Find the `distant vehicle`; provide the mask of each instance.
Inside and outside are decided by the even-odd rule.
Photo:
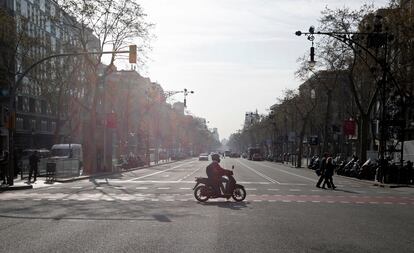
[[[231,153],[231,151],[225,151],[224,154],[226,157],[230,157]]]
[[[48,166],[54,164],[55,169],[57,173],[61,173],[61,175],[68,176],[79,176],[83,174],[83,152],[81,144],[75,144],[69,143],[71,144],[57,144],[53,145],[51,149],[52,155],[48,160]]]
[[[240,156],[240,154],[235,152],[233,153],[232,154],[231,152],[230,157],[235,158],[239,158]]]
[[[256,161],[263,161],[263,158],[261,154],[260,153],[257,153],[253,154],[253,155],[251,160]]]
[[[250,161],[251,160],[253,159],[253,155],[257,153],[258,154],[262,157],[261,155],[261,151],[260,148],[254,148],[250,147],[252,148],[248,148],[247,157]]]
[[[207,161],[210,159],[208,157],[210,156],[206,153],[201,153],[199,156],[199,161]]]

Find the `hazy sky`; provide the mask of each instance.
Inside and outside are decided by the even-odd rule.
[[[288,0],[141,0],[142,5],[148,16],[148,20],[157,25],[153,31],[157,38],[153,43],[153,50],[149,55],[150,59],[146,70],[142,74],[160,83],[165,90],[181,90],[186,87],[196,93],[188,97],[188,109],[195,115],[206,118],[209,122],[208,126],[218,128],[221,139],[242,128],[245,112],[257,110],[262,114],[282,96],[282,91],[287,88],[297,88],[301,81],[295,79],[294,72],[297,68],[296,58],[308,53],[310,43],[303,37],[293,35],[296,30],[308,30],[310,25],[316,25],[321,11],[326,6],[332,8],[346,6],[358,8],[362,1],[352,0],[342,1]],[[376,7],[384,6],[388,0],[373,1]],[[174,99],[183,101],[182,95],[176,95]]]

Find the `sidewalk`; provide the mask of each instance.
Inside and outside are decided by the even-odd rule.
[[[386,188],[399,188],[403,187],[414,188],[414,185],[404,184],[400,184],[392,183],[388,184],[374,181],[370,180],[359,179],[357,178],[343,176],[335,174],[334,176],[337,177],[348,179],[355,181],[364,183],[369,184],[375,186]],[[282,163],[275,163],[278,164],[286,166],[284,167],[293,168],[297,168],[299,167],[295,167],[291,162],[286,162]],[[309,170],[306,165],[306,161],[305,159],[305,163],[302,163],[302,167],[299,168],[301,168]]]
[[[21,180],[20,178],[14,180],[14,185],[10,186],[4,185],[0,186],[0,192],[9,191],[21,190],[34,189],[45,187],[52,185],[72,182],[82,180],[107,176],[136,170],[153,167],[155,166],[164,165],[177,162],[176,160],[173,160],[165,162],[158,162],[156,165],[153,161],[148,167],[148,165],[140,167],[133,168],[126,170],[98,173],[91,175],[84,175],[77,177],[67,178],[63,178],[57,179],[52,182],[47,182],[45,177],[38,177],[36,182],[30,184],[26,183],[28,179]]]

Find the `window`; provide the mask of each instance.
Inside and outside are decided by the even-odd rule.
[[[16,120],[16,129],[20,130],[24,129],[23,126],[24,128],[23,122],[24,122],[23,118],[19,117],[17,117]]]
[[[24,112],[29,112],[29,107],[30,109],[29,104],[29,99],[26,97],[24,97],[23,100],[23,108],[22,108]]]
[[[40,127],[41,132],[46,132],[47,130],[47,121],[46,120],[42,120],[41,123],[41,129]]]

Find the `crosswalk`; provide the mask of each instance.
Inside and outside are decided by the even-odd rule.
[[[167,202],[176,201],[191,201],[196,202],[192,193],[107,193],[101,192],[85,193],[81,192],[75,193],[62,193],[33,192],[29,193],[5,193],[0,196],[0,200],[5,201],[9,200],[18,201],[26,201],[30,200],[35,201],[138,201],[136,202],[145,201]],[[367,204],[372,205],[376,204],[389,205],[414,205],[414,197],[402,196],[370,196],[348,195],[336,195],[284,194],[248,194],[245,202],[257,202],[280,203],[322,203],[329,204],[333,203],[348,204]],[[225,199],[212,199],[211,201],[221,202]]]

